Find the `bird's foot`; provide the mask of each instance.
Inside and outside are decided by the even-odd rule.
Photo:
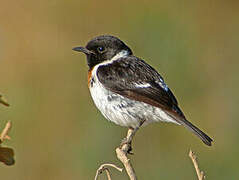
[[[121,141],[120,148],[121,149],[125,148],[123,149],[129,154],[133,155],[131,143],[131,139],[125,138]],[[123,146],[126,145],[128,146]]]

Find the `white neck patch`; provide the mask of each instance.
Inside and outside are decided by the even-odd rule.
[[[101,63],[96,65],[93,69],[92,74],[92,76],[95,76],[96,74],[96,72],[99,66],[110,64],[117,60],[117,59],[128,56],[129,54],[129,52],[125,50],[122,50],[109,60],[107,60]]]
[[[122,50],[109,60],[106,60],[101,63],[95,66],[98,66],[96,67],[103,65],[111,64],[112,63],[116,60],[120,58],[128,56],[129,52],[125,50]]]
[[[123,50],[121,51],[113,57],[110,61],[113,61],[126,56],[130,53],[127,52],[129,51]]]

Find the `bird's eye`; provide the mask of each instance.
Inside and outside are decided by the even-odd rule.
[[[97,48],[97,49],[99,53],[103,53],[105,50],[105,48],[100,46],[100,47]]]

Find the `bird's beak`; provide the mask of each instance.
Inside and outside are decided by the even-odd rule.
[[[84,47],[76,47],[72,49],[72,50],[85,53],[86,55],[95,54],[95,53],[91,51]]]

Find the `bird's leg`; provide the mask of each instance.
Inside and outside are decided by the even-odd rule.
[[[127,137],[123,139],[120,145],[120,148],[124,148],[122,147],[126,144],[128,145],[127,152],[127,153],[132,154],[131,152],[132,150],[132,145],[131,147],[132,141],[132,140],[137,131],[138,131],[139,127],[143,126],[141,125],[146,121],[144,120],[142,122],[141,120],[139,126],[138,126],[135,128],[130,127],[128,130]]]

